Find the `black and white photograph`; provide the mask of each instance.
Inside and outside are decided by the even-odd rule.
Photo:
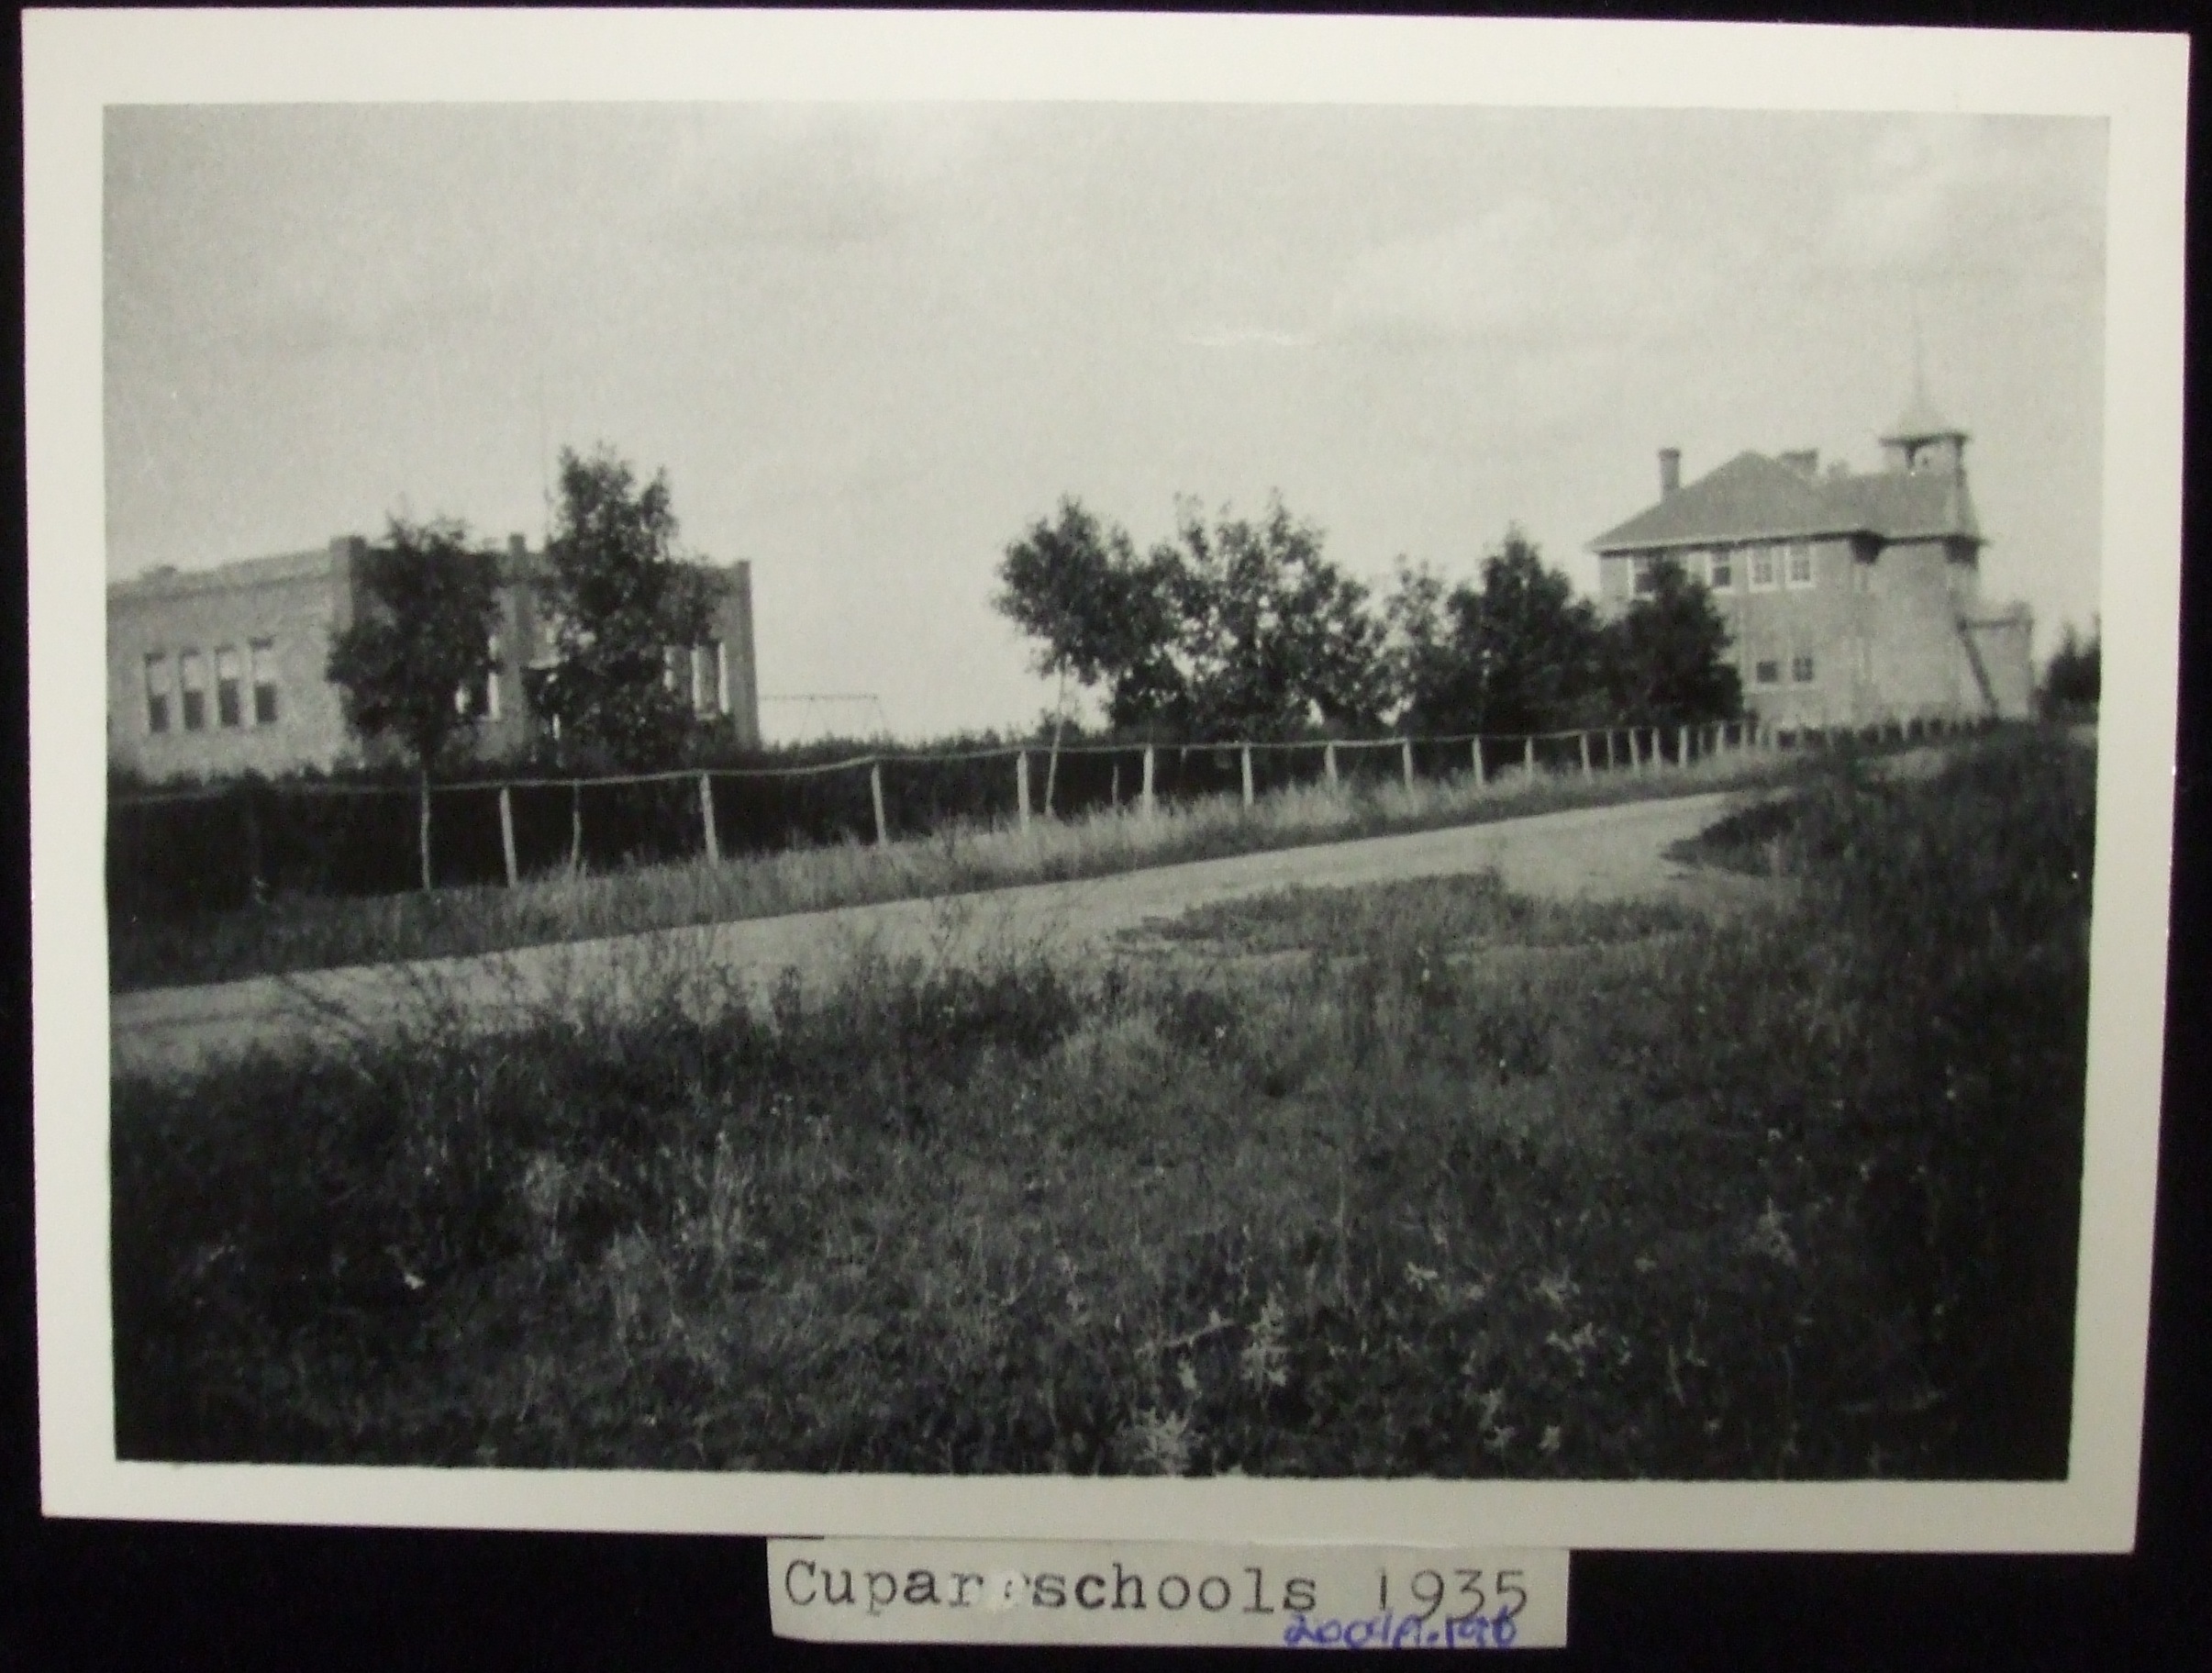
[[[42,1093],[40,1190],[84,1183],[103,1355],[81,1423],[129,1467],[346,1467],[526,1483],[787,1480],[1037,1483],[1511,1484],[2066,1484],[2132,1471],[2156,1085],[2120,1084],[2095,1120],[2092,962],[2104,1005],[2116,719],[2146,719],[2124,795],[2170,797],[2173,550],[2112,547],[2116,454],[2179,469],[2173,434],[2115,408],[2115,312],[2140,309],[2140,249],[2116,251],[2115,118],[2039,92],[2016,109],[1740,101],[953,94],[692,93],[382,95],[103,98],[97,111],[97,230],[92,546],[32,553],[105,631],[104,707],[84,636],[69,678],[105,725],[105,778],[73,762],[83,841],[66,855],[99,904],[67,931],[106,1008],[72,1018],[106,1117],[62,1140]],[[2163,910],[2164,823],[2133,870]],[[310,1505],[315,1467],[271,1478]]]

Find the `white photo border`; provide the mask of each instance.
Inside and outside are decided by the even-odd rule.
[[[34,1087],[41,1483],[46,1513],[69,1517],[636,1532],[1105,1539],[1157,1536],[1299,1543],[1470,1541],[1529,1547],[2044,1552],[2126,1551],[2135,1536],[2163,1033],[2181,546],[2186,38],[1696,24],[1051,14],[485,12],[37,12],[23,16]],[[1607,1483],[969,1478],[147,1464],[115,1458],[108,1278],[107,1001],[103,881],[105,644],[101,156],[103,108],[111,104],[806,100],[1421,104],[2100,116],[2109,124],[2101,604],[2104,669],[2072,1474],[2058,1483]]]

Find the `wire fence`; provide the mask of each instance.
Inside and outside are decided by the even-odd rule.
[[[1797,748],[1850,735],[1916,738],[1958,723],[1917,719],[1867,728],[1777,730],[1752,720],[1673,727],[1615,727],[1534,733],[1251,742],[1016,743],[944,752],[879,751],[800,766],[711,766],[591,776],[525,775],[431,784],[431,877],[437,887],[517,884],[539,876],[704,859],[712,863],[809,845],[902,842],[948,831],[1122,810],[1149,817],[1163,804],[1239,797],[1244,804],[1299,786],[1372,786],[1472,779],[1476,785],[1675,768],[1738,750]],[[417,786],[404,783],[248,781],[110,795],[106,825],[109,909],[125,916],[168,917],[239,908],[280,894],[380,895],[418,887]]]

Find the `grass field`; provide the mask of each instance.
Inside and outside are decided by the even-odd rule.
[[[1462,779],[1300,786],[1266,795],[1249,811],[1233,797],[1163,804],[1150,820],[1130,809],[1017,827],[954,825],[926,840],[796,849],[772,856],[531,880],[516,888],[472,887],[363,898],[291,897],[246,909],[170,920],[112,916],[109,925],[110,990],[119,992],[320,968],[469,954],[888,900],[938,897],[1013,885],[1105,876],[1168,863],[1498,820],[1564,808],[1669,797],[1786,778],[1805,771],[1806,756],[1750,751],[1646,774],[1497,775],[1484,787]]]
[[[251,1062],[183,1083],[118,1082],[112,1105],[117,1448],[130,1457],[840,1471],[1613,1478],[2061,1477],[2065,1473],[2085,1019],[2093,755],[2041,734],[1989,740],[1933,779],[1890,783],[1839,761],[1795,798],[1794,818],[1724,820],[1703,843],[1713,857],[1789,878],[1769,903],[1710,920],[1676,907],[1532,903],[1482,877],[1280,895],[1206,909],[1111,959],[1070,967],[1017,946],[982,968],[858,959],[837,991],[700,1021],[687,1008],[473,1038],[426,1016],[414,1035],[348,1058]]]

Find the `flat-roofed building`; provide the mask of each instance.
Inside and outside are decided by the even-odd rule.
[[[1590,543],[1600,563],[1600,610],[1617,616],[1651,586],[1653,563],[1671,558],[1708,588],[1728,626],[1747,707],[1762,723],[1786,728],[1922,719],[2027,716],[2033,707],[2032,616],[2022,603],[1992,609],[1981,597],[1981,535],[1963,464],[1967,436],[1918,394],[1883,440],[1884,468],[1862,474],[1835,464],[1823,474],[1815,452],[1743,452],[1696,481],[1682,484],[1678,452],[1660,452],[1660,500]]]
[[[112,766],[153,781],[339,766],[363,754],[346,727],[340,694],[325,674],[332,635],[352,621],[359,601],[364,539],[347,535],[320,550],[240,561],[201,571],[156,570],[110,586],[107,597],[108,753]],[[544,557],[515,535],[502,553],[497,625],[491,648],[497,664],[483,689],[456,696],[480,716],[474,748],[495,757],[527,746],[538,726],[524,696],[524,673],[550,661],[550,632],[540,601]],[[758,703],[749,564],[742,562],[713,570],[723,583],[712,636],[700,645],[671,648],[667,675],[702,714],[728,717],[741,745],[759,743]]]

